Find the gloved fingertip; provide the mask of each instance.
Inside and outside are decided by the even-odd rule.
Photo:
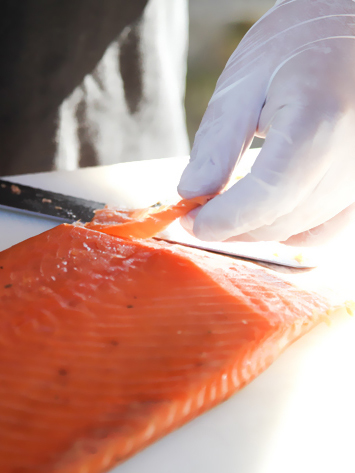
[[[180,222],[182,226],[186,231],[192,235],[194,235],[193,230],[195,219],[202,207],[198,207],[190,212],[180,219]]]
[[[190,162],[183,172],[177,190],[181,197],[186,198],[192,198],[203,195],[208,195],[217,193],[225,184],[229,177],[229,171],[220,160],[207,159],[203,162],[195,161]]]
[[[178,193],[182,198],[187,199],[191,199],[199,196],[200,194],[194,189],[192,189],[185,185],[185,183],[182,184],[180,183],[177,188]]]

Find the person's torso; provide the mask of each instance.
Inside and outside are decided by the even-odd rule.
[[[181,85],[185,71],[183,61],[186,48],[186,5],[183,0],[151,0],[146,8],[147,0],[128,2],[121,0],[31,0],[17,2],[0,1],[1,19],[0,29],[2,37],[0,43],[2,69],[0,87],[0,175],[41,171],[55,168],[72,169],[81,166],[110,163],[133,159],[149,159],[159,147],[159,139],[166,134],[159,128],[166,128],[163,117],[171,107],[166,107],[163,102],[169,101],[166,90],[162,95],[160,89],[169,88],[169,77],[164,77],[164,71],[173,76],[170,85],[173,95],[179,95],[173,102],[178,118],[172,126],[169,139],[180,143],[172,150],[174,154],[187,147],[180,111],[183,92]],[[164,31],[164,23],[171,21],[170,15],[176,9],[180,31]],[[169,145],[161,152],[169,155]],[[154,129],[154,112],[158,118]],[[169,56],[174,55],[173,60],[169,62]],[[173,41],[177,46],[173,52]]]

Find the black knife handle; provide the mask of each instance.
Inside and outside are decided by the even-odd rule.
[[[84,223],[90,222],[94,215],[94,211],[103,208],[105,204],[80,198],[65,195],[28,186],[0,179],[0,205],[14,209],[52,217],[68,222],[73,222],[79,220]]]

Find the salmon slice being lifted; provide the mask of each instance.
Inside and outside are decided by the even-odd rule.
[[[79,226],[62,225],[0,253],[0,473],[96,473],[108,470],[162,436],[226,399],[266,369],[287,346],[318,323],[329,306],[328,302],[318,295],[300,290],[267,271],[252,264],[160,242],[120,239]]]
[[[206,203],[212,196],[205,196],[192,199],[184,199],[173,205],[163,205],[156,208],[152,207],[144,209],[127,211],[108,207],[96,211],[94,219],[85,225],[88,228],[107,234],[124,238],[134,238],[147,239],[166,229],[173,221],[185,215],[196,208]]]

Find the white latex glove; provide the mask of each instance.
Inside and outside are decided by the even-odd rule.
[[[266,141],[250,173],[230,189],[211,200],[200,211],[185,218],[184,226],[192,228],[194,216],[193,232],[200,239],[210,241],[233,239],[252,241],[267,240],[286,241],[295,244],[310,244],[336,232],[354,213],[355,191],[355,3],[351,0],[285,0],[275,6],[251,28],[229,60],[218,82],[195,139],[190,162],[182,176],[178,190],[182,197],[188,198],[217,193],[225,186],[236,164],[250,144],[254,135],[265,137]]]

